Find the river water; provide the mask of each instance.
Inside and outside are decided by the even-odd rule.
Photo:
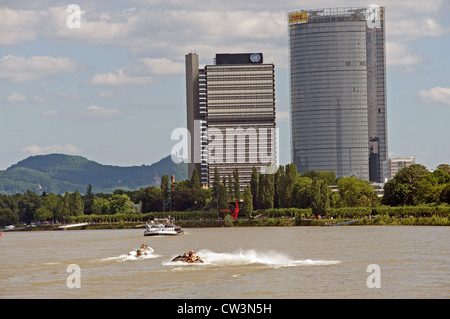
[[[35,299],[70,298],[195,299],[245,298],[250,299],[366,298],[374,299],[383,298],[450,298],[450,252],[449,247],[450,227],[402,226],[340,226],[336,227],[300,227],[198,228],[185,229],[185,234],[173,237],[143,237],[143,229],[123,230],[79,230],[24,232],[4,232],[0,240],[0,298],[30,298]],[[204,260],[205,264],[191,264],[169,263],[174,256],[192,249]],[[152,254],[138,258],[128,253],[145,242],[154,250]]]

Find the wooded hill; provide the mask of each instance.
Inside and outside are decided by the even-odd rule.
[[[7,194],[25,193],[27,189],[38,193],[42,192],[60,194],[78,190],[83,193],[90,183],[95,193],[111,193],[117,189],[130,190],[136,190],[143,187],[160,185],[160,179],[163,174],[175,175],[176,180],[187,180],[187,163],[175,164],[172,160],[170,155],[151,165],[147,165],[124,167],[108,165],[103,165],[80,156],[57,154],[31,156],[0,172],[0,193]]]

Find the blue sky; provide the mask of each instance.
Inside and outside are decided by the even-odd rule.
[[[372,3],[361,1],[305,0],[301,1],[233,0],[162,0],[96,1],[74,0],[69,2],[48,0],[24,1],[0,1],[0,169],[4,169],[31,155],[55,153],[76,154],[103,164],[126,166],[151,164],[168,155],[176,142],[171,140],[171,132],[178,127],[185,127],[185,100],[184,55],[193,51],[199,54],[201,66],[212,63],[215,53],[234,52],[264,52],[265,63],[275,63],[276,73],[277,125],[280,129],[280,164],[290,163],[289,90],[287,12],[312,8],[366,6]],[[399,1],[373,1],[386,8],[388,140],[390,157],[416,157],[416,161],[433,170],[440,163],[450,163],[450,21],[450,0]],[[70,14],[66,9],[73,2],[81,8],[80,28],[69,28],[66,21]]]

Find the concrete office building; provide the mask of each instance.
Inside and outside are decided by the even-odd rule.
[[[408,167],[414,164],[415,164],[415,157],[408,157],[406,158],[392,158],[389,160],[390,164],[390,179],[394,178],[395,175],[402,169],[406,167]]]
[[[249,183],[253,166],[257,167],[258,172],[264,172],[269,165],[277,166],[275,110],[275,87],[274,64],[263,64],[263,55],[259,53],[227,54],[216,54],[215,63],[200,69],[198,55],[190,52],[186,57],[187,126],[191,136],[191,141],[188,153],[189,161],[189,178],[196,167],[199,173],[201,184],[212,186],[216,166],[222,182],[223,176],[233,176],[234,169],[238,168],[241,190]]]
[[[389,175],[387,140],[386,109],[385,33],[384,16],[384,7],[372,8],[332,8],[298,11],[289,14],[289,32],[291,115],[291,157],[300,174],[310,170],[334,171],[338,177],[355,176],[361,179],[376,182],[384,182]]]

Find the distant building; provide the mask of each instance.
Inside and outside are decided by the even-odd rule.
[[[388,168],[387,147],[385,35],[384,7],[373,6],[368,8],[328,8],[297,11],[289,13],[289,50],[290,56],[292,161],[297,167],[299,174],[310,170],[319,171],[334,171],[337,177],[353,176],[374,182],[384,182]]]
[[[259,173],[264,172],[269,165],[277,166],[275,110],[275,68],[273,64],[263,64],[263,53],[216,54],[214,64],[199,68],[199,56],[194,53],[189,53],[186,57],[186,87],[187,109],[187,127],[191,136],[190,146],[188,152],[188,172],[190,177],[195,167],[199,173],[201,184],[212,186],[215,168],[217,168],[222,182],[223,176],[233,175],[234,168],[238,169],[241,188],[249,184],[253,165],[257,168]]]
[[[392,179],[402,168],[410,166],[414,164],[415,164],[415,157],[408,157],[406,158],[392,158],[389,160],[390,164],[390,179]]]

